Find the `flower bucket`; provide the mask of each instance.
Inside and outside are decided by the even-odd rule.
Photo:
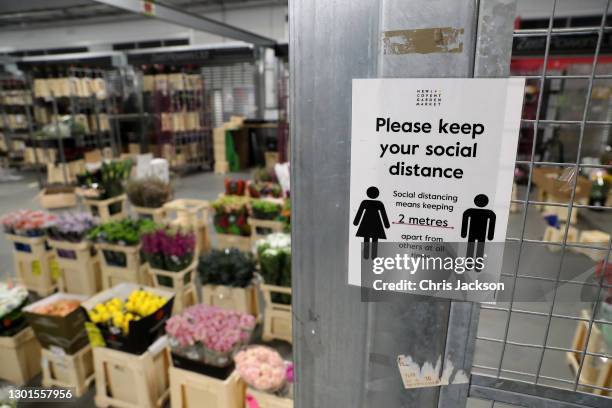
[[[255,284],[253,283],[248,286],[243,288],[239,287],[233,287],[221,285],[202,285],[202,303],[228,310],[232,310],[250,314],[254,316],[258,316],[257,294]]]
[[[118,196],[103,200],[99,200],[88,198],[83,198],[83,204],[90,210],[92,215],[100,218],[102,222],[113,220],[120,220],[128,217],[127,206],[127,196],[123,194]]]
[[[104,243],[98,243],[94,245],[98,253],[102,275],[102,289],[108,289],[120,283],[126,282],[145,285],[149,284],[149,277],[147,273],[147,265],[142,262],[140,255],[140,245],[128,246],[119,245]]]
[[[161,269],[155,269],[149,265],[148,270],[154,287],[166,289],[175,293],[175,297],[173,310],[173,314],[179,313],[188,307],[197,303],[195,280],[197,262],[194,262],[186,268],[180,271],[169,271]]]

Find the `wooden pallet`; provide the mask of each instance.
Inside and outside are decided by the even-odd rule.
[[[254,399],[257,405],[256,406],[260,408],[293,408],[293,399],[285,397],[281,397],[265,392],[261,391],[248,387],[246,393],[246,400]]]
[[[121,220],[128,217],[127,204],[127,196],[124,194],[119,196],[110,198],[105,200],[94,200],[96,199],[83,198],[83,204],[94,214],[93,208],[97,208],[97,216],[103,222],[114,220]],[[121,210],[113,214],[110,214],[110,206],[117,203],[121,203]]]
[[[580,390],[600,395],[611,396],[612,393],[600,388],[612,388],[612,359],[606,359],[603,362],[600,357],[586,354],[584,357],[583,367],[580,374]],[[602,334],[596,323],[593,324],[587,346],[587,339],[589,323],[591,316],[590,311],[582,310],[581,317],[587,321],[579,321],[577,326],[572,345],[572,350],[585,350],[589,352],[596,353],[601,349],[604,341]],[[577,373],[582,356],[582,352],[567,352],[566,355],[567,360],[574,373]],[[599,388],[589,387],[591,385]]]
[[[209,202],[205,200],[185,199],[176,199],[165,204],[163,208],[166,213],[166,219],[173,224],[182,228],[193,231],[196,236],[196,255],[210,252],[210,241],[208,232]]]
[[[264,314],[264,323],[262,336],[262,340],[269,341],[276,339],[283,340],[292,343],[292,309],[291,305],[272,302],[272,294],[275,293],[291,295],[292,289],[288,287],[284,287],[273,285],[261,284],[260,289],[263,295],[265,305]]]
[[[201,299],[203,304],[215,306],[228,310],[232,310],[250,314],[254,316],[258,316],[257,294],[255,285],[251,284],[245,288],[233,287],[218,285],[202,285]]]
[[[80,294],[90,296],[94,295],[102,289],[102,278],[99,258],[95,255],[92,255],[92,244],[86,241],[78,243],[73,243],[65,241],[48,240],[49,244],[54,250],[57,262],[61,272],[60,278],[58,284],[60,290],[67,293]],[[73,253],[75,258],[73,259],[63,256],[66,252]]]
[[[166,216],[166,211],[163,207],[155,208],[139,207],[131,204],[131,210],[136,214],[137,218],[142,219],[152,219],[156,223],[163,223]]]
[[[258,240],[263,239],[270,233],[274,233],[283,232],[285,228],[285,224],[281,221],[267,220],[262,220],[251,217],[249,217],[248,222],[251,227],[251,236],[252,244],[255,244]],[[270,232],[266,233],[262,232],[262,228],[264,230],[269,230]]]
[[[77,398],[85,393],[94,379],[93,355],[91,346],[87,345],[75,354],[72,355],[64,354],[60,348],[59,352],[46,349],[42,349],[42,356],[41,360],[42,370],[42,387],[52,387],[69,388],[74,389],[74,394]]]
[[[155,269],[150,266],[148,268],[148,272],[151,276],[154,287],[161,288],[174,292],[175,296],[173,306],[173,314],[178,314],[190,306],[195,305],[197,301],[196,286],[195,281],[197,265],[197,258],[190,266],[181,271],[177,272]],[[171,285],[165,285],[167,281]],[[162,282],[160,284],[160,277]]]
[[[123,282],[127,282],[145,285],[150,285],[150,279],[147,273],[147,267],[146,263],[141,263],[140,252],[140,245],[130,246],[126,246],[103,243],[97,243],[95,246],[98,252],[97,256],[100,261],[102,277],[102,288],[106,289]],[[105,250],[124,254],[126,261],[125,266],[110,265],[104,255]]]
[[[170,367],[170,382],[171,404],[171,408],[197,408],[201,407],[212,408],[244,408],[244,403],[245,385],[235,370],[227,379],[222,380],[207,376],[194,372],[185,370],[175,367]]]
[[[41,372],[41,347],[37,340],[31,327],[27,327],[11,337],[0,337],[0,378],[17,385],[24,385]]]
[[[169,387],[168,368],[170,364],[170,357],[163,337],[140,356],[102,347],[93,347],[96,390],[95,403],[97,407],[105,408],[110,406],[124,408],[162,408],[169,396]]]
[[[9,234],[6,234],[6,239],[14,243],[13,253],[17,279],[29,290],[36,293],[40,296],[44,297],[53,293],[57,288],[56,278],[58,274],[55,270],[57,267],[53,251],[47,248],[46,243],[46,237],[28,237]],[[29,248],[29,252],[25,249]]]

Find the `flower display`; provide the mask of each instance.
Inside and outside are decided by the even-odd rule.
[[[255,318],[251,315],[207,305],[200,304],[187,308],[181,315],[175,315],[166,322],[166,331],[170,338],[170,345],[173,351],[188,358],[212,365],[219,366],[225,366],[231,362],[231,353],[239,347],[247,344],[256,323]]]
[[[94,323],[101,325],[107,326],[113,331],[120,332],[125,335],[129,334],[129,325],[131,321],[137,321],[144,317],[152,314],[164,306],[168,300],[163,297],[144,290],[135,290],[129,296],[126,302],[116,297],[111,299],[106,302],[97,304],[92,310],[88,311],[89,318]]]
[[[215,212],[214,217],[214,223],[215,229],[218,233],[235,235],[250,236],[251,231],[248,222],[249,208],[248,210],[249,199],[245,197],[227,195],[220,198],[211,204]]]
[[[64,317],[71,313],[79,307],[81,303],[80,301],[72,299],[61,299],[54,302],[36,307],[32,311],[33,313],[54,316]]]
[[[58,215],[56,219],[50,223],[47,231],[48,235],[51,239],[73,242],[80,242],[86,237],[90,230],[94,228],[98,223],[97,219],[88,213],[84,212],[67,212]]]
[[[282,197],[282,189],[280,184],[272,182],[249,182],[249,195],[254,198],[260,198],[269,197],[278,198]]]
[[[221,285],[235,287],[247,287],[253,280],[256,264],[255,260],[251,254],[242,252],[235,248],[220,250],[213,250],[208,254],[202,255],[199,260],[198,271],[202,285]]]
[[[287,378],[287,368],[285,363],[281,356],[277,351],[265,346],[251,346],[241,351],[234,356],[234,360],[236,364],[236,369],[241,378],[249,385],[258,390],[269,392],[277,391],[285,385]]]
[[[164,226],[156,229],[141,236],[142,251],[151,266],[156,269],[161,269],[171,271],[181,271],[190,265],[193,260],[196,242],[195,235],[191,232],[181,232],[180,230]]]
[[[268,200],[258,199],[254,199],[251,204],[251,209],[253,217],[257,219],[268,220],[274,220],[280,217],[282,209],[282,205]]]
[[[259,240],[256,244],[257,255],[260,263],[260,272],[265,282],[274,285],[287,287],[291,287],[291,238],[289,234],[283,233],[275,233],[267,235],[265,239]],[[290,295],[274,293],[272,297],[274,302],[278,302],[287,304],[290,303]]]
[[[225,194],[230,195],[243,196],[245,193],[246,181],[241,179],[235,180],[226,179],[224,183],[225,185]]]
[[[11,336],[25,325],[25,319],[22,312],[22,308],[28,303],[28,291],[24,286],[16,285],[11,282],[0,282],[0,336]]]
[[[45,229],[55,221],[56,216],[43,211],[25,210],[19,210],[7,214],[0,218],[0,221],[6,233],[25,236],[41,236],[45,235]]]
[[[140,236],[145,233],[151,231],[156,228],[156,224],[151,220],[140,220],[124,219],[119,221],[110,221],[100,224],[88,232],[87,238],[96,242],[101,242],[120,245],[137,245],[140,241]]]
[[[142,179],[129,181],[127,185],[127,194],[129,199],[132,204],[139,207],[154,208],[158,208],[168,201],[172,195],[172,188],[170,184],[156,177],[150,177]]]

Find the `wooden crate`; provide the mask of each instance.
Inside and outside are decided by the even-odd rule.
[[[165,344],[165,338],[161,338],[144,353],[140,355],[131,354],[103,347],[93,347],[96,390],[95,403],[97,407],[146,408],[162,408],[169,396],[169,385],[168,370],[170,359],[169,353]]]
[[[17,385],[24,385],[40,373],[41,369],[40,363],[41,353],[41,348],[37,340],[31,327],[27,327],[12,337],[0,337],[0,378]]]
[[[272,302],[272,293],[287,294],[292,294],[291,288],[265,284],[261,284],[260,289],[263,295],[265,305],[264,314],[264,323],[262,336],[262,340],[267,341],[278,339],[292,343],[292,309],[291,305]]]
[[[41,360],[42,370],[42,387],[49,387],[72,388],[76,397],[79,397],[85,393],[94,379],[93,355],[91,346],[87,345],[75,354],[71,355],[46,349],[42,349],[42,356]]]
[[[228,234],[224,234],[216,233],[216,243],[215,248],[217,249],[236,248],[244,252],[252,252],[252,241],[250,236],[243,236]]]
[[[142,207],[131,205],[132,211],[136,214],[138,219],[143,219],[147,218],[152,220],[157,223],[162,223],[166,216],[166,211],[163,207],[157,208],[152,208]]]
[[[258,316],[258,312],[257,293],[255,285],[251,284],[245,288],[232,287],[220,285],[202,285],[201,299],[203,304],[215,306],[225,309],[237,311],[250,314],[254,316]]]
[[[195,279],[197,266],[197,257],[193,263],[182,271],[177,272],[155,269],[149,266],[148,269],[154,287],[166,289],[175,293],[173,308],[173,313],[176,314],[197,303]],[[166,285],[164,281],[169,281],[169,285]],[[162,281],[160,284],[160,277]]]
[[[75,192],[63,192],[51,193],[46,189],[42,189],[38,196],[37,196],[39,200],[42,207],[46,209],[51,209],[66,208],[75,207],[77,204],[77,198]]]
[[[245,385],[235,370],[227,379],[222,380],[207,376],[194,372],[185,370],[175,367],[170,367],[170,380],[171,408],[196,408],[200,407],[213,408],[244,408]]]
[[[113,220],[121,220],[128,217],[127,204],[127,196],[124,194],[122,195],[104,200],[98,200],[86,198],[83,198],[83,203],[92,213],[94,215],[100,218],[102,222]],[[117,203],[121,203],[121,210],[114,214],[110,214],[110,206]],[[93,211],[93,207],[97,209],[97,214]]]
[[[274,170],[274,166],[279,162],[279,153],[277,152],[266,152],[264,153],[265,161],[265,166],[269,171]]]
[[[283,397],[276,396],[276,395],[261,391],[248,387],[246,393],[246,397],[247,401],[251,399],[255,401],[257,407],[262,408],[293,408],[293,401],[291,398]],[[247,402],[246,408],[250,408]]]
[[[140,253],[140,245],[130,246],[126,246],[103,243],[98,243],[94,245],[98,251],[97,257],[100,261],[102,282],[102,288],[105,289],[115,286],[119,283],[126,282],[145,285],[150,285],[150,280],[147,271],[147,265],[141,262]],[[108,263],[103,251],[112,251],[118,253],[123,253],[126,261],[125,266],[120,266]]]
[[[285,225],[282,221],[268,220],[264,220],[249,217],[248,222],[251,227],[251,240],[253,245],[259,240],[264,238],[270,233],[284,232]],[[271,231],[268,233],[263,233],[257,228],[262,229],[267,229]]]
[[[77,174],[82,174],[85,170],[85,162],[82,160],[75,160],[77,161],[72,161],[65,164],[55,164],[51,162],[47,162],[47,180],[48,184],[61,183],[66,184],[75,182]],[[64,175],[64,167],[66,171]]]
[[[578,388],[580,390],[600,395],[608,396],[612,395],[612,393],[599,388],[611,388],[612,388],[612,359],[606,359],[604,361],[599,357],[586,354],[584,357],[583,367],[581,371],[579,381],[582,385]],[[594,322],[592,326],[590,336],[588,336],[588,329],[591,316],[590,311],[582,310],[581,317],[587,321],[579,321],[575,333],[572,345],[573,350],[586,350],[589,352],[597,353],[601,348],[604,341],[602,334],[600,330]],[[566,355],[567,360],[574,373],[577,373],[582,356],[582,352],[567,352]],[[589,384],[598,388],[588,387]],[[587,346],[587,336],[589,337]]]
[[[210,241],[208,232],[209,202],[205,200],[185,199],[175,199],[165,204],[163,207],[166,213],[166,219],[170,222],[185,229],[194,231],[196,238],[196,255],[210,252]]]
[[[80,294],[90,296],[94,295],[102,289],[102,277],[100,264],[100,260],[96,255],[92,255],[92,244],[86,241],[75,243],[64,241],[48,240],[50,246],[54,249],[56,260],[61,272],[58,284],[60,290],[67,293]],[[74,259],[61,255],[67,255],[65,253],[74,254]]]
[[[562,243],[565,230],[565,225],[561,225],[559,229],[551,226],[547,226],[545,230],[543,240],[549,242]],[[578,230],[574,227],[570,226],[568,230],[566,243],[574,243],[578,242]],[[548,249],[553,252],[560,251],[562,247],[558,245],[547,245]]]
[[[57,288],[56,280],[59,270],[54,258],[54,253],[46,245],[46,237],[28,237],[9,234],[6,234],[6,239],[14,243],[13,251],[16,274],[17,278],[27,289],[36,293],[40,296],[47,296],[54,292]],[[25,249],[29,248],[29,252]]]

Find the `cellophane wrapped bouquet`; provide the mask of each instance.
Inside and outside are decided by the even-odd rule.
[[[171,317],[166,323],[166,331],[168,335],[170,346],[173,352],[184,357],[206,364],[218,367],[227,367],[232,361],[232,356],[235,351],[247,344],[250,340],[256,321],[252,315],[235,311],[227,310],[212,306],[200,304],[187,308],[183,313]]]
[[[18,210],[7,214],[0,218],[0,222],[2,225],[5,232],[11,234],[29,237],[33,237],[44,236],[48,227],[55,221],[56,216],[43,211],[31,210]]]
[[[273,393],[281,393],[288,381],[292,381],[292,367],[291,363],[285,362],[279,353],[275,350],[265,346],[255,345],[246,348],[235,354],[234,359],[236,366],[236,370],[240,376],[249,386],[261,391]]]

